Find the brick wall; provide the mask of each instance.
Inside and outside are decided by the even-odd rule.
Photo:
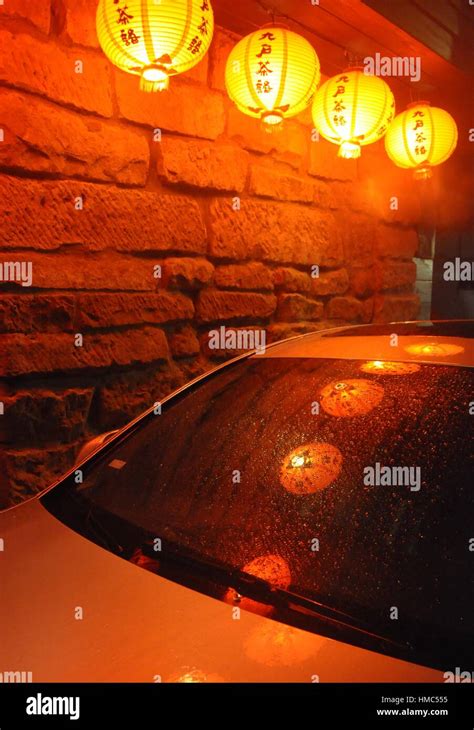
[[[95,0],[7,0],[0,8],[0,129],[0,198],[1,202],[0,261],[32,262],[32,287],[0,281],[0,372],[4,415],[0,416],[1,504],[19,500],[40,489],[71,465],[86,436],[119,426],[182,383],[215,365],[221,355],[208,349],[208,332],[217,325],[265,327],[268,342],[298,333],[342,324],[417,318],[418,298],[414,293],[417,207],[408,175],[396,170],[386,157],[381,143],[365,149],[359,162],[337,160],[335,147],[324,141],[312,142],[310,113],[287,123],[280,133],[269,134],[233,107],[224,92],[224,62],[236,36],[218,27],[209,55],[190,74],[172,80],[170,91],[159,95],[139,93],[137,78],[115,70],[98,48],[94,25]],[[320,278],[310,276],[313,265],[320,266]]]

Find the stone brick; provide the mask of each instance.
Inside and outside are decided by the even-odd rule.
[[[228,111],[227,136],[234,140],[243,147],[252,151],[267,153],[273,150],[276,158],[298,167],[306,154],[309,137],[309,132],[296,122],[289,120],[285,120],[282,129],[266,130],[260,120],[242,113],[233,103],[229,102]]]
[[[214,341],[214,330],[209,330],[201,334],[200,339],[201,352],[208,360],[219,361],[229,360],[249,352],[255,349],[257,344],[262,344],[266,347],[266,329],[250,323],[249,325],[240,327],[231,327],[225,326],[225,338],[235,336],[234,347],[232,347],[228,339],[221,343],[224,347],[210,347],[211,335]],[[242,347],[237,346],[242,344]]]
[[[379,272],[380,283],[379,288],[383,290],[411,286],[415,283],[416,277],[416,265],[414,261],[397,261],[385,260],[380,263]]]
[[[286,267],[279,267],[273,271],[273,278],[275,287],[287,292],[307,292],[311,291],[311,278],[309,274],[298,270]]]
[[[234,292],[206,290],[199,294],[196,309],[198,321],[202,323],[225,321],[242,318],[248,318],[257,319],[270,317],[276,308],[276,298],[272,295],[266,295],[258,293]]]
[[[375,297],[374,308],[374,322],[390,322],[416,320],[419,309],[419,296],[414,295],[383,295]]]
[[[2,125],[4,129],[4,141],[0,146],[0,164],[8,168],[61,174],[68,177],[80,176],[84,178],[140,185],[145,185],[149,161],[149,147],[145,137],[137,132],[68,111],[33,97],[3,90],[0,93],[0,104],[4,109],[2,116]]]
[[[311,289],[312,293],[319,296],[323,296],[333,294],[344,294],[347,290],[349,286],[349,277],[346,269],[340,269],[340,270],[325,272],[321,272],[319,277],[315,278],[311,278]]]
[[[163,260],[162,269],[163,275],[162,277],[163,285],[168,287],[189,290],[197,290],[211,283],[213,279],[214,271],[213,265],[205,259],[201,258],[171,258]]]
[[[328,329],[333,328],[335,324],[325,321],[318,322],[301,322],[279,323],[273,323],[268,326],[267,331],[267,340],[268,344],[286,339],[295,336]]]
[[[359,190],[358,183],[355,185],[351,182],[344,182],[336,180],[315,180],[313,183],[314,201],[318,206],[335,210],[339,210],[358,212],[366,212],[366,207],[363,203]]]
[[[75,304],[73,297],[62,294],[32,295],[12,293],[0,295],[0,332],[18,332],[29,333],[38,331],[43,332],[57,332],[70,331],[73,327]]]
[[[37,449],[10,450],[4,451],[5,459],[5,466],[10,485],[10,500],[11,504],[19,503],[43,490],[68,471],[74,464],[80,444],[76,443]]]
[[[100,46],[97,35],[96,24],[96,17],[97,3],[91,3],[90,0],[67,0],[63,4],[63,11],[64,35],[71,41],[77,44],[99,48]]]
[[[109,251],[105,253],[95,253],[88,251],[81,254],[67,253],[62,250],[60,252],[46,253],[26,252],[0,253],[0,263],[8,261],[32,263],[32,284],[35,289],[94,290],[121,290],[152,291],[156,290],[158,280],[154,277],[154,266],[158,263],[152,259],[135,257]],[[27,294],[27,288],[21,288],[22,294]]]
[[[250,290],[273,290],[273,284],[272,271],[259,262],[252,262],[247,264],[233,264],[217,267],[215,273],[215,282],[216,286],[227,289]]]
[[[123,251],[157,251],[174,250],[201,253],[206,249],[206,234],[199,205],[192,197],[134,190],[118,189],[108,186],[80,182],[60,181],[40,182],[1,176],[0,181],[0,213],[4,219],[0,234],[0,245],[7,247],[33,247],[37,249],[55,249],[67,243],[83,243],[90,251],[113,248]],[[83,199],[83,210],[76,210],[75,201],[81,195]]]
[[[172,356],[176,358],[196,356],[200,351],[200,344],[195,332],[192,327],[186,326],[168,335],[168,340]]]
[[[319,177],[338,180],[349,180],[354,181],[357,176],[357,161],[345,159],[338,157],[338,147],[322,138],[318,141],[310,142],[309,147],[309,155],[308,170],[309,174]]]
[[[376,271],[374,267],[368,267],[366,268],[355,268],[351,270],[350,278],[351,292],[357,297],[367,297],[375,291],[376,279]]]
[[[339,229],[331,213],[295,204],[248,200],[241,200],[241,210],[234,210],[230,199],[219,198],[212,202],[211,209],[211,221],[212,235],[210,243],[210,252],[213,256],[237,259],[261,259],[266,261],[327,266],[336,266],[342,264],[343,252]]]
[[[97,430],[102,431],[119,428],[170,394],[185,382],[185,377],[180,369],[173,362],[164,371],[156,368],[134,371],[108,378],[105,384],[99,388],[97,394],[94,421]]]
[[[225,79],[225,68],[227,59],[232,49],[240,39],[240,36],[226,29],[216,26],[214,32],[213,38],[209,53],[210,57],[210,84],[212,88],[226,92]]]
[[[3,398],[5,405],[5,414],[0,421],[0,441],[17,445],[27,443],[44,443],[50,441],[69,442],[77,440],[83,437],[93,393],[93,388],[74,388],[69,390],[57,391],[32,389],[27,391],[21,390],[11,397]]]
[[[94,328],[129,325],[134,324],[155,324],[193,318],[194,312],[194,306],[192,300],[180,293],[172,293],[165,291],[155,293],[107,293],[81,294],[76,296],[77,310],[75,325],[77,331],[82,332],[82,328]]]
[[[372,265],[375,259],[376,247],[376,235],[375,224],[373,220],[365,216],[353,214],[343,216],[343,218],[336,216],[337,224],[341,229],[344,249],[344,256],[346,261],[350,262],[356,267],[368,267]]]
[[[323,312],[324,307],[322,303],[308,298],[299,294],[285,294],[280,295],[278,300],[277,317],[278,320],[288,322],[305,320],[307,321],[320,319]]]
[[[154,94],[146,94],[139,90],[139,78],[116,70],[115,75],[116,87],[120,116],[135,122],[156,128],[208,139],[216,139],[224,130],[225,121],[223,95],[198,85],[175,77],[171,80],[169,89],[158,97]]]
[[[284,200],[309,203],[313,201],[313,185],[311,181],[291,175],[278,172],[264,165],[255,165],[251,167],[250,184],[249,191],[256,195]]]
[[[79,371],[89,368],[109,368],[115,366],[135,365],[167,359],[169,354],[166,338],[163,332],[157,328],[145,327],[139,330],[134,329],[108,334],[91,333],[84,336],[83,346],[75,346],[74,334],[38,334],[34,335],[16,334],[4,335],[2,344],[6,355],[0,362],[0,376],[11,377],[37,373],[70,372]]]
[[[51,0],[34,0],[34,2],[25,2],[25,0],[4,0],[0,5],[0,19],[4,16],[14,18],[19,18],[27,20],[42,31],[47,34],[50,28],[51,6]]]
[[[382,224],[377,227],[376,232],[377,249],[380,256],[389,256],[395,258],[411,258],[415,255],[418,245],[418,236],[415,228],[404,228],[385,225]]]
[[[113,111],[109,63],[105,57],[92,50],[60,47],[50,39],[43,41],[23,33],[13,34],[6,30],[0,30],[0,80],[10,85],[40,94],[50,99],[70,105],[76,108],[92,111],[107,117],[112,116]],[[77,74],[75,70],[77,60],[83,63],[83,72]]]
[[[372,297],[361,302],[361,313],[360,318],[362,323],[371,323],[373,319],[374,307],[374,298]]]
[[[327,309],[327,318],[341,320],[348,322],[356,322],[360,320],[362,316],[362,305],[360,301],[353,297],[335,297],[328,302]]]
[[[183,183],[194,186],[213,189],[242,191],[245,185],[248,167],[248,153],[233,145],[219,143],[213,144],[200,140],[171,137],[164,135],[160,144],[161,156],[158,162],[158,172],[167,183]]]
[[[364,197],[367,211],[372,215],[383,220],[388,223],[395,223],[407,225],[419,224],[422,213],[420,203],[419,187],[409,172],[396,167],[388,157],[382,145],[369,145],[363,151],[358,163],[360,179],[357,188],[359,195]],[[397,209],[393,209],[394,204],[398,205]]]

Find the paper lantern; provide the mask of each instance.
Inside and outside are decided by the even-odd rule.
[[[333,143],[339,145],[339,156],[346,158],[358,158],[360,154],[360,147],[375,142],[384,136],[394,116],[395,110],[394,97],[387,83],[377,76],[366,75],[361,69],[350,69],[331,78],[322,85],[315,95],[312,110],[313,119],[315,126],[323,137]]]
[[[288,492],[301,495],[312,494],[325,488],[335,480],[340,474],[343,458],[341,452],[334,446],[328,443],[307,443],[291,451],[285,459],[280,472],[281,483]]]
[[[124,71],[140,76],[140,88],[145,91],[158,91],[168,88],[170,76],[188,71],[198,63],[205,55],[211,42],[214,26],[212,7],[208,0],[138,0],[100,0],[97,10],[97,31],[100,44],[105,54],[116,66]]]
[[[360,366],[361,371],[367,373],[385,375],[405,375],[412,374],[420,370],[420,366],[415,363],[411,363],[392,361],[385,361],[376,360],[372,361],[369,361]]]
[[[338,417],[350,417],[364,415],[373,410],[381,401],[384,395],[384,388],[378,384],[369,380],[359,379],[351,379],[342,381],[335,381],[329,384],[322,389],[320,395],[320,404],[324,411],[330,415]]]
[[[295,116],[309,106],[320,79],[320,66],[318,57],[314,49],[307,40],[283,26],[272,24],[263,27],[240,40],[232,50],[227,60],[225,72],[225,81],[228,94],[239,110],[252,117],[258,118],[268,125],[277,125],[285,118]]]
[[[407,110],[396,116],[385,138],[385,148],[390,159],[400,168],[413,168],[415,178],[424,179],[431,177],[432,173],[431,168],[444,162],[450,157],[456,147],[458,136],[456,123],[449,113],[442,109],[430,106],[429,102],[418,102],[408,106]]]

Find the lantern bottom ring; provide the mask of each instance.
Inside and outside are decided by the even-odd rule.
[[[144,67],[141,72],[140,83],[140,89],[147,92],[154,92],[166,90],[169,85],[169,75],[167,70],[164,66],[156,64],[151,64]]]
[[[261,121],[269,125],[276,125],[280,124],[283,120],[283,114],[279,111],[275,110],[271,110],[262,113],[261,117]]]
[[[361,155],[361,147],[359,142],[346,140],[342,142],[339,148],[338,156],[347,159],[358,159]]]
[[[414,170],[413,174],[414,180],[426,180],[432,178],[433,174],[431,167],[426,165],[422,165]]]

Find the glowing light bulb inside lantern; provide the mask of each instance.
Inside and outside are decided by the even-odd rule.
[[[102,49],[111,62],[123,71],[140,76],[140,89],[149,93],[168,89],[170,77],[187,71],[196,65],[205,56],[212,39],[214,26],[213,13],[210,0],[122,0],[99,0],[96,17],[97,36]]]
[[[355,159],[359,158],[361,154],[361,150],[360,143],[353,141],[342,141],[337,155],[345,159]]]
[[[162,91],[168,89],[169,85],[169,77],[168,73],[164,67],[154,66],[151,65],[143,69],[141,77],[141,88],[145,91]]]

